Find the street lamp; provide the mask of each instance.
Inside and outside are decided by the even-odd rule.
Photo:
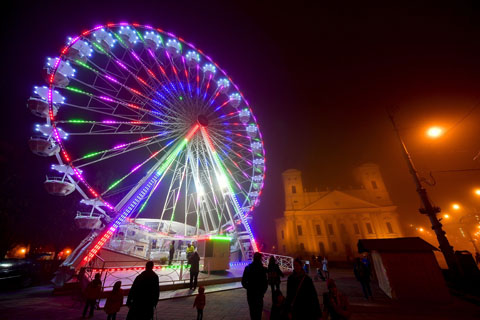
[[[438,241],[440,250],[444,256],[449,269],[451,271],[456,275],[461,275],[461,268],[455,255],[453,248],[450,244],[442,227],[442,225],[437,217],[437,213],[441,211],[439,207],[433,206],[430,201],[426,190],[422,184],[417,171],[414,165],[410,155],[395,123],[393,115],[389,113],[388,115],[390,119],[397,138],[401,146],[402,153],[406,162],[415,184],[417,193],[418,193],[423,206],[419,209],[419,213],[427,215],[432,225],[432,229],[435,233]]]
[[[454,203],[453,205],[452,203],[452,208],[457,211],[460,210],[460,205],[456,203]]]
[[[474,194],[477,196],[480,196],[480,188],[478,188],[474,190]]]
[[[430,127],[426,132],[428,136],[435,139],[443,135],[444,131],[442,128],[435,126],[434,127]]]

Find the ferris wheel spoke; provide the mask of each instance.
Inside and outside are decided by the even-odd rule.
[[[133,151],[150,146],[150,145],[157,144],[163,141],[165,141],[168,139],[156,139],[146,143],[140,144],[135,146],[131,146],[127,149],[124,149],[120,151],[113,149],[115,148],[94,152],[89,153],[78,159],[71,161],[76,162],[95,157],[100,156],[100,158],[77,165],[78,168],[84,167],[98,162],[103,161],[110,159],[114,157],[120,156]],[[171,145],[172,141],[170,141],[163,147],[161,151],[163,151],[167,147]],[[175,141],[177,140],[172,140]]]
[[[222,149],[220,147],[212,137],[210,137],[210,141],[217,147],[216,150],[220,150],[225,156],[224,160],[225,159],[227,159],[239,169],[238,172],[242,174],[248,181],[250,178],[244,171],[240,169],[239,165]],[[227,166],[226,170],[222,170],[222,168],[218,168],[222,171],[226,172],[239,189],[240,193],[241,193],[246,197],[248,197],[246,192],[241,185],[237,180],[229,168]],[[214,150],[210,150],[211,153]],[[218,157],[218,153],[216,156]]]
[[[218,233],[221,223],[222,217],[224,213],[224,208],[219,205],[219,199],[216,194],[215,190],[219,188],[214,188],[214,184],[212,178],[211,170],[216,170],[210,165],[213,164],[212,159],[208,160],[206,156],[207,156],[208,152],[205,147],[204,143],[200,143],[202,144],[198,144],[200,150],[198,154],[201,154],[200,159],[204,166],[206,175],[205,179],[207,180],[211,190],[211,194],[212,198],[210,201],[214,207],[214,212],[218,213],[217,214],[218,221],[217,231]],[[213,211],[209,207],[209,212]],[[218,176],[218,173],[215,174]]]

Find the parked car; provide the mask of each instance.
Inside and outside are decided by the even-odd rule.
[[[28,287],[33,283],[35,272],[35,265],[33,261],[28,259],[4,259],[0,261],[0,287],[5,288],[3,287],[13,286]]]

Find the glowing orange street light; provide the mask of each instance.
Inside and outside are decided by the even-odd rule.
[[[422,232],[425,230],[423,228],[419,228],[419,231]]]
[[[455,204],[452,205],[452,208],[455,210],[459,210],[460,209],[460,205],[455,203]]]
[[[20,249],[20,251],[22,254],[26,253],[26,249],[25,248],[21,248],[23,249]]]
[[[449,214],[445,214],[442,216],[446,219],[449,219],[450,217],[450,215]]]
[[[70,254],[71,252],[71,250],[70,249],[66,249],[65,252],[66,254]]]
[[[433,139],[440,137],[444,132],[445,131],[441,128],[436,126],[429,128],[426,133],[431,138],[435,138]]]
[[[474,190],[475,195],[480,196],[480,188],[478,188]]]

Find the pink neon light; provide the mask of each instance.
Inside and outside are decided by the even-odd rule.
[[[116,101],[110,98],[105,96],[100,96],[99,98],[103,100],[111,102],[115,102]]]
[[[127,146],[127,144],[121,144],[116,146],[112,149],[119,149],[123,148]]]

